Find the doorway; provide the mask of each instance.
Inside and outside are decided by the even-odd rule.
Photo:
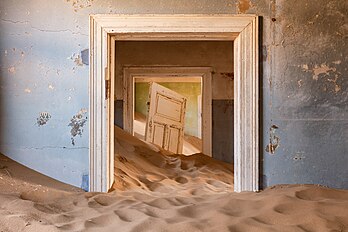
[[[159,83],[174,90],[176,90],[188,97],[193,102],[188,102],[188,112],[190,113],[186,118],[186,130],[184,144],[186,143],[186,153],[184,148],[184,154],[188,155],[198,151],[212,157],[212,90],[211,86],[212,82],[212,67],[127,67],[123,69],[124,94],[123,101],[123,129],[133,135],[137,135],[134,132],[134,122],[138,125],[138,129],[146,130],[143,123],[145,121],[146,111],[144,104],[138,106],[138,112],[136,109],[136,93],[144,95],[144,91],[148,88],[148,83],[153,82]],[[201,147],[198,149],[196,137],[200,139]],[[142,101],[147,101],[147,96],[142,96]],[[191,93],[185,93],[188,89],[189,86]],[[145,136],[145,131],[141,134]],[[138,92],[136,89],[138,85]]]
[[[234,87],[234,155],[234,188],[235,192],[246,191],[257,191],[259,187],[259,116],[258,93],[259,88],[258,75],[258,17],[254,15],[91,15],[90,20],[90,50],[91,54],[90,71],[90,179],[90,191],[101,191],[106,192],[113,183],[114,164],[113,155],[113,120],[114,96],[110,95],[114,87],[113,79],[115,72],[113,68],[115,64],[115,41],[126,40],[132,41],[137,40],[163,41],[180,40],[205,40],[209,41],[220,40],[234,41],[234,65],[235,69],[234,78],[235,82]]]

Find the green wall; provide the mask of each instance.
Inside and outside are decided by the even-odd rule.
[[[159,84],[170,89],[186,97],[187,98],[187,102],[185,118],[185,133],[194,136],[198,136],[198,120],[197,116],[198,112],[198,102],[197,98],[201,93],[201,83],[196,83],[198,82],[193,83],[189,82],[181,83],[174,82],[176,83],[161,83]],[[147,115],[147,107],[146,102],[148,101],[149,89],[149,83],[135,83],[135,111],[144,114],[142,115]]]

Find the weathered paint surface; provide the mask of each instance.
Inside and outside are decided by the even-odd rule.
[[[74,11],[71,2],[34,0],[22,2],[8,0],[0,1],[0,29],[1,33],[0,42],[0,147],[0,152],[21,163],[45,174],[79,187],[88,188],[88,175],[89,171],[88,144],[88,123],[84,124],[82,132],[79,122],[75,123],[71,121],[81,109],[88,109],[88,84],[89,66],[83,63],[81,52],[88,48],[88,13],[86,12],[81,15]],[[71,144],[73,137],[75,145]]]
[[[212,78],[212,99],[233,99],[233,43],[228,41],[174,41],[146,42],[142,41],[132,42],[123,41],[121,42],[116,42],[116,85],[115,98],[118,100],[123,99],[123,68],[129,66],[187,66],[208,67],[212,67],[213,71]]]
[[[24,164],[60,180],[79,186],[86,186],[86,176],[88,172],[88,130],[87,123],[81,136],[76,137],[75,146],[71,145],[70,120],[82,108],[88,109],[88,63],[83,61],[82,51],[88,50],[88,15],[94,13],[189,13],[193,14],[254,13],[261,16],[262,39],[261,43],[261,114],[262,138],[260,151],[262,156],[263,182],[265,186],[282,183],[312,183],[341,188],[348,188],[348,142],[348,90],[348,43],[348,2],[344,0],[295,0],[291,1],[279,0],[244,0],[131,0],[127,1],[115,0],[100,0],[96,1],[78,0],[55,1],[35,0],[26,1],[2,0],[0,4],[0,89],[0,151]],[[276,135],[281,143],[272,155],[264,149],[269,145],[272,125],[277,125]],[[37,119],[40,112],[49,112],[51,117],[45,125],[38,126]]]
[[[50,120],[51,116],[48,112],[41,112],[39,115],[38,119],[37,117],[37,125],[40,126],[46,125],[49,120]]]
[[[213,158],[229,163],[233,163],[234,157],[233,152],[234,154],[234,145],[233,141],[234,133],[234,125],[233,120],[234,101],[229,99],[223,100],[213,100],[212,105],[213,109],[212,114],[213,120],[212,125],[213,123],[212,132],[212,142]]]
[[[114,125],[115,125],[123,129],[123,100],[116,100],[114,106]]]
[[[246,11],[248,11],[250,9],[251,5],[251,1],[249,0],[239,0],[237,3],[238,13],[246,13]]]
[[[278,136],[277,138],[276,131],[279,128],[275,125],[272,125],[270,128],[270,134],[269,143],[266,147],[265,151],[271,154],[274,154],[276,150],[280,144],[280,140]]]
[[[74,147],[75,145],[75,137],[79,135],[81,138],[84,130],[85,129],[83,129],[87,122],[87,118],[88,119],[86,115],[87,111],[86,109],[81,109],[78,113],[71,118],[69,125],[71,128],[70,132],[71,136],[71,142]]]
[[[262,81],[263,85],[262,95],[263,107],[263,181],[266,186],[282,183],[312,183],[341,188],[348,188],[348,171],[347,167],[348,159],[348,93],[347,89],[348,81],[347,71],[348,67],[348,2],[344,0],[328,1],[321,0],[317,1],[297,1],[273,1],[270,6],[270,12],[263,17],[263,46],[266,51],[262,61],[263,73]],[[258,9],[254,7],[253,12],[259,13]]]

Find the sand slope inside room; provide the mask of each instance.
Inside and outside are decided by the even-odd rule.
[[[192,156],[169,155],[157,148],[143,142],[117,128],[116,133],[116,167],[114,191],[107,193],[85,193],[28,169],[3,156],[0,160],[0,231],[145,231],[265,231],[346,231],[348,227],[348,191],[333,189],[311,185],[287,185],[271,187],[259,193],[232,193],[232,166],[199,154]]]

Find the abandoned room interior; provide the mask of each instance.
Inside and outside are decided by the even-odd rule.
[[[261,0],[145,0],[59,0],[55,1],[33,0],[28,1],[2,0],[0,4],[0,134],[0,231],[213,231],[348,231],[348,225],[348,38],[348,2],[344,0],[291,1]]]

